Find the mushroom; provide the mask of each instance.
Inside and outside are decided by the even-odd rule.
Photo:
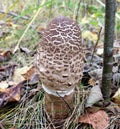
[[[42,86],[45,92],[45,106],[46,110],[50,116],[53,120],[59,119],[63,119],[69,116],[70,112],[70,110],[72,110],[74,106],[74,90],[75,88],[79,83],[82,77],[83,70],[84,64],[84,53],[82,41],[80,28],[76,22],[66,17],[61,16],[52,20],[48,25],[43,35],[42,40],[39,45],[37,54],[36,59],[36,64],[42,84]]]

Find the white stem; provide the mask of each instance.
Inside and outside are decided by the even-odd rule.
[[[59,97],[62,96],[60,97],[64,97],[68,95],[69,95],[74,92],[74,87],[70,89],[68,89],[64,91],[56,90],[50,89],[46,86],[43,84],[42,83],[42,87],[46,93]]]

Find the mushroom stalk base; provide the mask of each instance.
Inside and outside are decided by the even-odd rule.
[[[59,96],[60,97],[52,95],[51,94],[45,93],[45,108],[47,112],[47,113],[49,116],[51,120],[56,127],[57,124],[57,126],[61,124],[62,123],[64,123],[65,119],[70,116],[73,110],[74,106],[74,92],[70,93],[72,94],[63,97]]]

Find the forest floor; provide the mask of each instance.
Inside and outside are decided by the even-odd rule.
[[[30,0],[20,0],[10,1],[4,0],[4,2],[0,2],[0,129],[49,129],[52,125],[54,129],[55,127],[50,123],[49,123],[45,116],[44,105],[44,92],[42,89],[40,81],[34,65],[38,44],[40,43],[42,35],[47,25],[51,20],[52,18],[60,15],[67,16],[74,19],[78,16],[77,20],[79,25],[81,26],[82,36],[84,41],[85,51],[86,53],[85,64],[82,82],[76,90],[77,94],[80,94],[76,98],[75,109],[73,112],[74,115],[66,120],[63,129],[106,129],[120,129],[120,35],[120,23],[118,22],[120,19],[120,9],[118,8],[116,19],[115,37],[114,46],[114,53],[113,76],[111,89],[111,93],[110,97],[111,103],[105,107],[103,107],[103,100],[100,88],[101,84],[103,63],[103,54],[104,32],[104,2],[99,6],[100,3],[98,2],[91,3],[87,1],[85,3],[83,0],[80,6],[77,0],[73,1],[62,1],[58,0],[57,3],[55,0],[43,1],[43,5],[39,4],[39,0],[34,2]],[[77,14],[79,5],[80,7],[79,15]]]

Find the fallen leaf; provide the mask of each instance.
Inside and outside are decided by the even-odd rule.
[[[4,62],[9,60],[12,56],[13,55],[11,51],[7,51],[3,53],[0,53],[0,62]]]
[[[88,40],[96,42],[98,38],[98,35],[95,33],[91,32],[87,30],[88,31],[84,31],[82,34],[82,36],[84,39],[88,39]]]
[[[120,107],[120,87],[116,92],[115,94],[112,98],[114,103],[117,103]]]
[[[23,86],[23,82],[22,82],[17,85],[16,86],[14,85],[9,88],[3,89],[1,87],[0,92],[0,107],[6,106],[5,105],[9,102],[18,102],[20,100],[21,94],[21,87]]]
[[[119,85],[120,83],[120,73],[117,73],[113,74],[113,84]]]
[[[87,17],[83,17],[81,20],[81,23],[84,24],[88,24],[89,23],[89,19]]]
[[[41,36],[43,36],[45,30],[46,29],[40,26],[38,26],[37,31],[41,38]]]
[[[99,55],[103,55],[103,48],[97,48],[97,50],[96,54]]]
[[[110,105],[106,107],[106,111],[110,113],[109,114],[112,116],[115,116],[120,114],[120,106],[119,108],[118,104],[111,102],[111,104]]]
[[[0,68],[0,81],[1,81],[10,77],[13,75],[16,65],[15,64],[11,64],[13,65],[5,66]]]
[[[105,108],[105,109],[109,115],[110,117],[110,123],[111,123],[108,128],[111,129],[119,129],[120,125],[120,107],[118,106],[119,105],[111,102],[111,104]]]
[[[9,34],[11,33],[6,31],[5,33],[5,31],[1,31],[0,34],[0,39],[4,38]]]
[[[118,63],[120,58],[120,54],[114,54],[113,56],[114,62]]]
[[[120,56],[120,41],[119,40],[115,40],[114,44],[112,45],[114,45],[114,49],[113,50],[114,54],[119,54]]]
[[[30,66],[30,70],[29,68],[24,74],[21,75],[27,80],[30,80],[32,76],[35,72],[35,67],[33,66],[31,68]]]
[[[118,66],[113,66],[112,71],[113,73],[117,73],[118,71]]]
[[[12,81],[1,81],[0,84],[0,91],[1,93],[1,89],[5,89],[9,87],[9,86],[16,85],[16,83]]]
[[[101,100],[103,100],[103,96],[101,92],[100,85],[99,87],[99,82],[98,80],[96,84],[93,88],[92,86],[88,99],[87,97],[86,107],[90,107],[96,103]]]
[[[14,73],[13,77],[13,81],[17,83],[19,83],[25,80],[27,79],[25,77],[24,79],[24,74],[28,72],[26,71],[28,71],[33,67],[29,66],[31,67],[25,66],[21,68],[17,68]]]
[[[31,76],[31,77],[29,81],[29,85],[33,85],[38,83],[39,81],[39,74],[35,73]]]
[[[94,113],[90,113],[88,112],[83,115],[79,118],[79,122],[82,123],[91,124],[92,125],[94,129],[102,129],[106,128],[109,124],[109,118],[106,112],[102,110],[100,110]]]
[[[96,70],[91,70],[89,73],[90,76],[96,80],[102,80],[102,69],[94,69]]]
[[[27,48],[23,47],[20,47],[20,51],[26,53],[26,54],[30,54],[31,51]]]
[[[9,102],[14,101],[19,101],[20,100],[21,92],[20,94],[21,88],[23,85],[23,83],[19,83],[18,85],[10,88],[8,93],[9,97]]]
[[[97,55],[95,53],[92,58],[92,53],[90,52],[86,52],[86,59],[85,57],[86,62],[89,62],[87,63],[91,62],[91,57],[92,59],[92,66],[93,64],[93,63],[97,63],[98,64],[103,62],[103,59]],[[98,69],[100,69],[99,66]]]
[[[89,81],[89,85],[94,86],[96,84],[96,80],[93,78],[92,77]]]

